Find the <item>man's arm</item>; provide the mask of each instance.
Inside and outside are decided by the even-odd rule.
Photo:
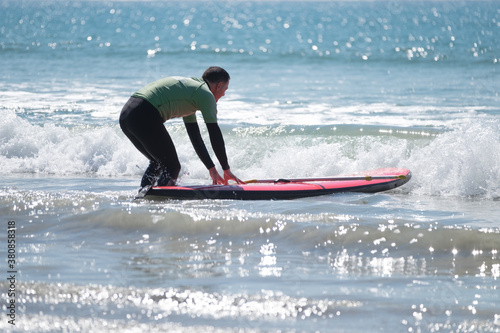
[[[185,123],[186,130],[194,148],[198,156],[204,165],[209,169],[213,168],[215,166],[209,154],[201,136],[200,130],[197,122],[193,123]]]
[[[230,169],[225,148],[225,145],[221,130],[217,123],[206,123],[212,147],[221,165],[223,170],[227,170]]]
[[[223,138],[219,127],[217,123],[207,123],[211,143],[214,151],[224,171],[224,179],[219,175],[202,139],[198,123],[184,123],[189,137],[198,156],[207,168],[213,181],[213,184],[226,184],[231,179],[239,183],[243,183],[242,181],[232,174],[229,167]]]
[[[209,134],[212,147],[224,171],[224,184],[227,184],[229,180],[233,180],[239,184],[243,184],[244,182],[235,176],[231,171],[229,166],[226,152],[225,145],[221,130],[217,123],[206,123]]]

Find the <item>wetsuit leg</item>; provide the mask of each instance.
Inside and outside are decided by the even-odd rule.
[[[122,110],[120,117],[120,126],[125,134],[139,151],[151,161],[153,161],[148,168],[143,178],[144,183],[149,178],[155,178],[161,174],[160,178],[164,179],[169,178],[165,181],[172,183],[169,179],[176,180],[181,168],[176,150],[172,140],[165,127],[162,119],[158,111],[148,102],[139,98],[131,97]]]
[[[149,185],[153,185],[160,175],[162,171],[161,166],[155,160],[151,160],[149,165],[142,177],[141,182],[141,187],[143,187]]]

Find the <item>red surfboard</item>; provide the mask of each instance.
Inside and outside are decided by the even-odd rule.
[[[314,178],[251,180],[242,185],[238,184],[230,185],[203,185],[181,186],[158,186],[145,188],[140,191],[139,197],[145,197],[149,199],[178,199],[182,200],[216,199],[255,200],[272,200],[293,199],[338,193],[355,192],[374,193],[389,190],[403,185],[411,179],[411,171],[403,168],[384,168],[348,175],[344,175],[332,177]]]

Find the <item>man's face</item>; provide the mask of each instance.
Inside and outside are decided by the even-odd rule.
[[[211,91],[215,98],[215,99],[217,103],[219,99],[224,96],[227,89],[228,89],[229,81],[225,82],[220,82],[210,87],[210,91]]]

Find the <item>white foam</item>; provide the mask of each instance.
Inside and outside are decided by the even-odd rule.
[[[500,138],[499,121],[478,119],[457,126],[452,130],[429,136],[415,136],[410,133],[397,136],[387,133],[354,136],[350,135],[332,136],[283,135],[275,137],[269,137],[271,130],[258,136],[240,139],[240,146],[246,147],[246,154],[239,151],[228,154],[237,160],[236,165],[242,168],[237,171],[247,178],[282,177],[327,176],[385,167],[407,167],[413,172],[413,179],[405,186],[405,190],[424,195],[453,196],[481,196],[495,198],[500,196]],[[237,145],[236,140],[230,145]]]
[[[140,155],[120,134],[118,126],[108,126],[70,129],[51,124],[39,125],[34,125],[18,116],[12,111],[6,111],[0,122],[1,141],[0,150],[0,166],[3,173],[25,173],[68,174],[124,175],[137,174],[136,165],[146,163]]]
[[[409,157],[402,162],[412,169],[414,174],[413,187],[415,192],[428,195],[473,196],[480,195],[495,198],[500,197],[500,167],[498,163],[500,156],[500,133],[498,120],[483,121],[473,120],[466,124],[460,125],[454,130],[442,134],[423,147],[414,149]]]
[[[404,188],[418,194],[448,196],[483,196],[495,198],[500,196],[500,168],[498,164],[500,157],[500,127],[496,119],[478,119],[463,121],[452,130],[425,136],[412,134],[411,129],[395,134],[389,131],[372,129],[368,134],[357,133],[355,128],[341,129],[307,126],[263,126],[223,127],[229,161],[233,172],[239,177],[245,179],[284,177],[330,176],[384,167],[406,167],[413,171],[413,180]],[[104,176],[135,176],[139,179],[148,162],[132,145],[121,131],[117,122],[104,125],[66,128],[49,123],[42,125],[33,124],[10,110],[5,112],[0,122],[0,167],[3,173],[32,173],[64,175],[80,174]],[[166,125],[176,145],[182,167],[181,182],[188,183],[194,180],[209,180],[208,173],[197,157],[181,122],[176,122]],[[210,152],[210,146],[205,127],[201,125],[202,132]]]

